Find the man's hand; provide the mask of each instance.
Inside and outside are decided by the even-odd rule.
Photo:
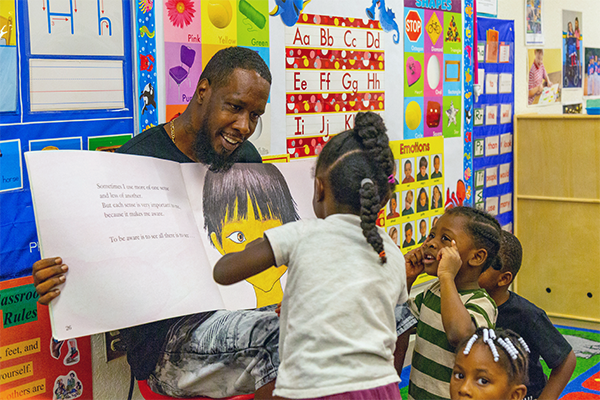
[[[462,261],[455,241],[453,239],[451,247],[445,247],[441,249],[438,253],[438,258],[439,264],[437,274],[440,279],[443,277],[447,277],[453,280],[456,276],[462,265]]]
[[[62,263],[62,259],[59,257],[55,258],[48,258],[37,261],[33,265],[32,273],[35,288],[40,297],[37,301],[44,305],[48,305],[52,299],[56,298],[60,294],[60,290],[56,287],[64,283],[66,279],[65,274],[68,270],[68,267]]]

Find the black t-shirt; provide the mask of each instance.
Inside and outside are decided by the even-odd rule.
[[[510,291],[510,297],[506,302],[498,307],[498,315],[496,326],[505,329],[512,329],[524,339],[531,351],[529,358],[529,381],[527,395],[537,399],[547,383],[547,379],[540,362],[540,355],[551,370],[562,364],[572,349],[570,345],[562,335],[554,326],[544,311],[524,298]]]
[[[124,343],[127,349],[127,360],[136,379],[145,380],[154,370],[165,342],[168,332],[174,324],[198,326],[215,312],[206,312],[191,316],[172,318],[121,330]],[[165,130],[163,124],[146,130],[133,138],[115,151],[120,153],[148,156],[184,163],[194,162],[177,148]],[[245,141],[236,155],[235,162],[246,163],[262,163],[262,158],[252,143]]]

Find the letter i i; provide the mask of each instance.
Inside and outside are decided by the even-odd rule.
[[[78,363],[80,359],[80,356],[78,350],[77,344],[77,340],[75,339],[70,339],[68,340],[69,350],[68,354],[65,358],[63,362],[66,366],[72,365]]]

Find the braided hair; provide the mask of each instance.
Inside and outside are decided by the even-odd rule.
[[[498,362],[507,373],[509,383],[516,384],[528,384],[528,366],[530,349],[524,340],[512,330],[498,328],[494,330],[480,327],[478,328],[473,336],[462,341],[456,348],[456,354],[462,353],[468,355],[474,345],[483,345],[489,347],[495,362]]]
[[[501,248],[498,256],[500,261],[501,261],[502,271],[510,271],[514,278],[519,271],[521,266],[523,250],[520,242],[516,236],[511,233],[506,231],[502,231],[501,244]]]
[[[501,269],[501,264],[498,256],[501,244],[501,239],[502,231],[500,225],[496,219],[486,212],[471,207],[459,206],[447,210],[445,214],[456,216],[461,216],[466,218],[466,222],[465,226],[466,230],[474,244],[477,248],[484,248],[487,252],[487,258],[482,268],[482,272],[486,270],[490,266],[497,270]]]
[[[378,114],[371,112],[361,112],[356,115],[354,128],[338,134],[331,139],[323,149],[317,161],[316,168],[316,175],[324,177],[330,185],[336,203],[349,206],[354,212],[360,216],[363,234],[368,242],[379,255],[382,264],[386,262],[382,238],[377,229],[376,222],[378,213],[382,207],[382,202],[395,189],[394,172],[394,160],[383,120]]]

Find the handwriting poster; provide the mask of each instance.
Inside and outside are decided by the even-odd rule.
[[[437,136],[443,136],[447,138],[461,136],[462,109],[462,64],[463,26],[461,8],[461,2],[421,2],[417,0],[404,0],[404,7],[404,111],[405,118],[404,131],[404,138],[408,139]]]
[[[317,156],[331,135],[354,127],[354,115],[360,111],[372,111],[382,114],[385,108],[384,83],[385,61],[383,31],[378,21],[320,15],[302,14],[295,26],[287,27],[285,33],[286,134],[287,150],[292,159]]]
[[[513,230],[513,158],[514,72],[514,21],[479,17],[477,23],[478,37],[488,39],[477,44],[481,47],[478,53],[478,77],[484,91],[473,105],[473,150],[472,154],[473,176],[473,205],[494,215],[504,229],[511,231]]]
[[[92,383],[91,354],[90,336],[60,341],[52,340],[48,308],[37,303],[38,297],[30,277],[0,281],[0,298],[2,313],[2,324],[0,328],[0,398],[13,400],[26,399],[89,399],[93,398]]]

